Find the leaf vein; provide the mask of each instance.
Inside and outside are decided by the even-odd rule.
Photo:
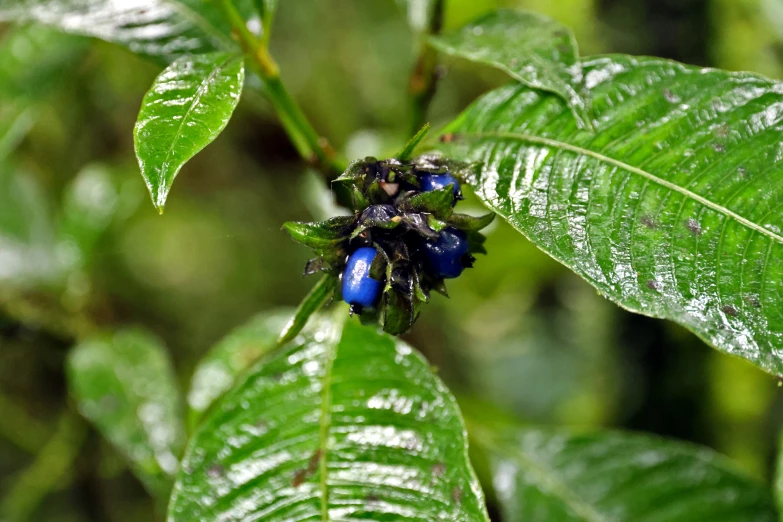
[[[706,207],[726,216],[731,217],[745,226],[778,242],[783,244],[783,237],[755,223],[731,210],[685,188],[657,176],[651,173],[600,153],[574,145],[553,139],[519,133],[496,131],[459,133],[460,138],[478,138],[493,137],[511,139],[568,151],[581,155],[589,156],[602,162],[616,166],[627,171],[645,178],[695,201]]]

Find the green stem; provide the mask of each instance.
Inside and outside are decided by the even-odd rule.
[[[267,39],[260,39],[248,29],[244,20],[234,6],[231,0],[219,0],[223,12],[233,29],[246,55],[251,59],[254,70],[263,81],[265,93],[277,112],[282,124],[300,155],[307,161],[321,168],[330,181],[341,175],[345,167],[345,162],[339,159],[335,151],[331,148],[326,139],[319,135],[285,87],[280,78],[278,65],[268,51]]]
[[[412,113],[410,135],[414,134],[426,123],[428,110],[436,91],[438,81],[440,74],[438,68],[437,51],[427,43],[427,36],[439,34],[442,28],[445,8],[445,0],[436,0],[427,34],[422,35],[419,55],[409,80],[409,92]]]
[[[47,427],[41,422],[27,414],[27,412],[14,401],[0,393],[0,436],[11,442],[21,449],[33,454],[37,453],[41,448],[45,442],[47,435]]]
[[[41,449],[33,463],[9,482],[12,486],[0,504],[0,515],[14,521],[28,520],[45,496],[57,487],[59,481],[71,471],[86,433],[86,426],[74,411],[67,410],[60,418],[56,432]]]

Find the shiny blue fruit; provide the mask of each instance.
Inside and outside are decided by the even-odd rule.
[[[457,196],[460,194],[460,185],[457,179],[449,174],[428,174],[420,177],[421,189],[424,192],[432,191],[441,189],[449,185],[453,185],[454,195]]]
[[[464,260],[469,252],[469,243],[464,232],[458,230],[453,228],[445,228],[439,235],[438,239],[424,242],[424,249],[427,266],[434,276],[444,278],[455,278],[459,276],[465,267]]]
[[[343,298],[353,309],[358,308],[357,312],[361,312],[361,308],[372,308],[377,303],[382,287],[382,283],[370,277],[370,271],[372,263],[378,253],[373,247],[363,247],[358,249],[349,256],[342,278],[342,292]]]

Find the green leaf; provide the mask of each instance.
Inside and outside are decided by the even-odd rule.
[[[580,125],[585,128],[591,128],[590,95],[584,84],[584,78],[580,63],[576,41],[570,29],[550,18],[536,13],[507,9],[492,12],[465,26],[459,31],[439,36],[430,37],[430,42],[442,52],[499,68],[527,86],[557,94],[567,101]]]
[[[401,151],[398,152],[394,157],[401,162],[405,162],[411,159],[417,146],[427,135],[430,129],[430,124],[426,123],[406,144]]]
[[[233,386],[236,378],[265,354],[276,347],[278,336],[293,314],[292,309],[282,309],[261,313],[232,331],[210,350],[200,361],[195,369],[187,399],[189,410],[189,426],[194,426],[217,398],[221,396]]]
[[[453,214],[453,204],[455,199],[454,192],[454,186],[451,184],[441,189],[418,193],[400,203],[400,207],[405,211],[429,213],[441,220],[446,220]]]
[[[495,213],[490,213],[477,217],[460,213],[454,213],[449,216],[448,221],[449,225],[460,230],[474,232],[479,231],[491,224],[495,217]]]
[[[339,263],[347,254],[340,245],[347,241],[355,220],[355,216],[337,216],[321,222],[310,223],[304,222],[285,222],[283,228],[291,237],[295,241],[312,249],[316,255],[324,257],[328,263]]]
[[[244,64],[241,57],[223,53],[185,57],[173,63],[159,75],[144,98],[134,131],[134,146],[141,170],[155,206],[162,213],[165,202],[174,179],[183,165],[218,136],[227,124],[240,98],[244,80]]]
[[[127,47],[132,52],[168,62],[182,55],[197,54],[218,50],[235,50],[237,46],[230,36],[230,29],[215,3],[197,0],[5,0],[0,8],[0,21],[34,22],[54,27],[65,32],[98,38]]]
[[[504,520],[560,522],[596,521],[716,522],[775,521],[776,517],[773,500],[767,487],[747,476],[726,458],[706,448],[645,435],[611,432],[576,434],[552,430],[524,429],[513,435],[499,438],[479,436],[490,457],[494,485]]]
[[[282,330],[277,342],[280,346],[293,340],[303,329],[306,325],[310,317],[319,310],[333,298],[338,279],[335,275],[328,274],[323,276],[303,300],[291,318]]]
[[[30,26],[10,29],[0,43],[0,94],[6,103],[11,99],[24,101],[28,103],[37,101],[60,85],[65,76],[71,73],[85,54],[88,41],[83,38],[66,35],[46,27]]]
[[[482,494],[467,458],[467,444],[463,424],[454,399],[434,375],[424,359],[404,343],[351,321],[344,325],[326,318],[307,328],[301,340],[271,354],[246,373],[244,381],[223,397],[192,437],[171,498],[168,517],[169,521],[220,520],[415,520],[487,521]]]
[[[181,416],[181,397],[176,385],[173,368],[161,341],[146,331],[135,329],[129,329],[110,334],[96,335],[79,343],[69,354],[67,367],[69,387],[81,413],[124,455],[133,470],[149,491],[159,498],[166,498],[171,484],[171,478],[177,470],[184,433]]]
[[[593,93],[597,128],[596,134],[577,129],[561,99],[517,85],[503,87],[484,96],[446,128],[449,143],[440,145],[450,156],[481,162],[472,184],[483,201],[546,252],[582,276],[608,298],[631,311],[678,322],[721,350],[749,360],[772,374],[783,375],[783,315],[779,314],[783,291],[783,211],[778,203],[783,197],[783,165],[778,154],[783,122],[783,84],[750,74],[695,68],[664,60],[617,55],[594,58],[585,63],[586,78]]]

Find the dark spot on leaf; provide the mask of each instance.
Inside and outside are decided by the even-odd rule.
[[[381,499],[376,495],[371,493],[365,496],[365,502],[369,504],[378,502]]]
[[[456,140],[456,135],[453,133],[445,133],[447,134],[443,134],[440,138],[441,143],[450,143]]]
[[[557,49],[560,54],[563,55],[567,55],[570,53],[571,49],[566,43],[561,43],[557,45]]]
[[[292,487],[297,488],[306,481],[307,477],[307,471],[304,469],[300,469],[295,472],[293,481],[292,482]]]
[[[686,224],[687,228],[692,234],[697,236],[701,234],[702,232],[701,226],[699,222],[693,218],[689,218]]]
[[[451,495],[453,502],[458,505],[461,504],[462,494],[463,496],[463,491],[461,487],[457,486],[452,490]]]
[[[736,317],[738,315],[738,311],[733,307],[729,305],[726,305],[722,307],[722,311],[727,315],[732,317]]]
[[[308,461],[307,467],[296,471],[292,483],[293,487],[298,487],[314,475],[318,467],[321,455],[321,450],[317,449],[313,454]]]
[[[712,145],[714,150],[719,153],[723,153],[726,150],[724,145],[716,142]]]
[[[432,474],[436,477],[440,477],[444,476],[447,469],[446,465],[444,463],[440,462],[432,466]]]
[[[650,229],[655,229],[657,226],[654,220],[651,216],[647,215],[645,215],[641,217],[641,223],[646,227]]]
[[[282,373],[278,372],[275,373],[271,375],[271,377],[274,381],[279,382],[281,381],[283,377]]]
[[[648,288],[655,291],[660,291],[660,286],[658,282],[654,280],[651,279],[646,282],[647,289]]]
[[[746,294],[744,297],[745,302],[749,304],[751,306],[755,308],[760,308],[761,304],[757,296],[750,294]]]
[[[212,464],[206,471],[206,475],[211,478],[216,479],[214,478],[219,478],[223,476],[225,470],[222,465],[216,464]]]
[[[670,103],[677,103],[681,101],[679,96],[678,96],[671,91],[671,90],[667,88],[668,89],[664,89],[663,94],[666,100]]]
[[[718,137],[724,138],[728,136],[730,131],[729,127],[726,123],[722,123],[714,128],[713,130],[713,134]]]

